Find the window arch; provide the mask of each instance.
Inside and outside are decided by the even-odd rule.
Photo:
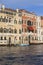
[[[22,20],[19,19],[19,24],[22,24]]]
[[[4,28],[4,33],[7,33],[8,31],[8,29]]]
[[[19,29],[19,33],[21,34],[21,29]]]
[[[9,33],[13,33],[13,29],[9,28]]]
[[[3,37],[1,35],[1,40],[3,40]]]
[[[17,29],[14,29],[14,33],[17,33]]]
[[[15,24],[17,24],[17,20],[15,18],[14,23]]]
[[[30,20],[28,20],[27,23],[28,26],[31,26],[32,24]]]
[[[0,31],[2,34],[3,32],[3,28],[1,26]]]
[[[6,37],[4,37],[4,40],[6,40]]]

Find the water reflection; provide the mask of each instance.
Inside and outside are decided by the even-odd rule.
[[[0,47],[0,65],[43,65],[43,45],[29,45],[31,46],[19,47]]]

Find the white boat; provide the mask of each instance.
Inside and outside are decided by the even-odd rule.
[[[20,44],[20,46],[28,46],[30,44]]]

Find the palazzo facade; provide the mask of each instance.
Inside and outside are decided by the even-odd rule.
[[[23,9],[19,9],[13,10],[9,8],[6,8],[2,5],[0,9],[0,45],[5,44],[3,45],[10,44],[24,44],[37,43],[43,43],[43,39],[42,41],[43,36],[41,39],[41,34],[43,34],[42,31],[42,26],[43,26],[41,22],[43,21],[41,17],[36,15],[36,14],[29,12]]]

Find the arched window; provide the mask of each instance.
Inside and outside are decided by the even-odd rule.
[[[27,31],[26,27],[25,29],[24,29],[26,33]]]
[[[3,28],[1,26],[0,31],[2,34],[3,32]]]
[[[9,24],[11,22],[11,18],[9,18]]]
[[[34,37],[32,37],[32,40],[34,40]]]
[[[0,23],[1,21],[1,16],[0,18]]]
[[[28,37],[25,37],[25,41],[29,40],[28,39]]]
[[[6,37],[4,37],[4,40],[6,40]]]
[[[4,33],[7,33],[8,31],[8,29],[4,28]]]
[[[28,26],[31,26],[32,24],[30,20],[28,20],[27,23]]]
[[[19,29],[19,33],[21,34],[21,29]]]
[[[6,22],[7,24],[8,20],[6,17]]]
[[[0,20],[2,23],[2,19],[3,19],[1,15]]]
[[[14,29],[14,33],[17,33],[17,31],[18,30]]]
[[[13,29],[9,28],[9,33],[13,33]]]
[[[22,19],[22,23],[23,25],[23,21]]]
[[[22,24],[22,20],[19,19],[19,24]]]
[[[21,40],[21,37],[19,37],[19,40]]]
[[[38,40],[38,37],[35,36],[35,40]]]
[[[6,17],[6,23],[10,20],[8,19],[10,18]]]
[[[17,24],[17,20],[15,18],[14,23],[15,24]]]
[[[1,40],[3,40],[3,37],[1,35]]]
[[[6,17],[4,17],[3,20],[3,22],[6,22]]]

